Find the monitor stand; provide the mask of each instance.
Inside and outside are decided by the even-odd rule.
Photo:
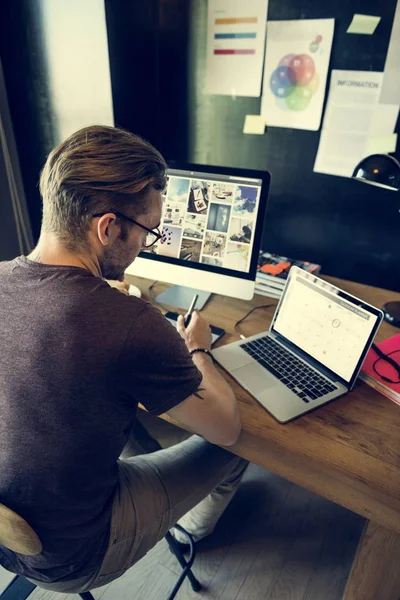
[[[180,308],[184,310],[188,310],[195,294],[199,295],[195,308],[201,310],[208,300],[211,295],[211,293],[178,285],[174,285],[158,295],[156,298],[156,302],[169,305]]]

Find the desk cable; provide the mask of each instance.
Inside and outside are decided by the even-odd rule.
[[[239,329],[239,325],[244,321],[255,311],[259,309],[264,309],[272,307],[276,308],[276,303],[269,303],[271,304],[266,304],[254,307],[243,317],[235,323],[234,328],[236,332],[242,340],[247,338],[245,337],[249,337],[241,333]]]
[[[276,303],[269,303],[271,304],[266,304],[254,307],[249,311],[240,319],[235,323],[234,328],[237,333],[241,339],[246,339],[247,336],[241,333],[239,329],[239,325],[243,322],[255,311],[261,309],[266,309],[272,307],[276,308]],[[166,312],[170,311],[166,306],[156,301],[153,291],[154,287],[160,282],[154,281],[148,289],[151,301],[156,305],[160,306]]]

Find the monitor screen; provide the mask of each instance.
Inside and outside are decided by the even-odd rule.
[[[327,282],[301,270],[292,268],[288,282],[274,318],[273,329],[290,342],[348,383],[350,383],[364,353],[371,342],[381,319],[381,311],[346,293]]]
[[[169,169],[161,225],[163,237],[156,245],[140,255],[150,254],[177,264],[182,261],[187,266],[214,268],[215,272],[235,272],[236,276],[249,276],[250,272],[252,252],[261,196],[262,178],[242,178],[224,174],[176,169]]]
[[[127,272],[147,276],[141,272],[142,259],[146,261],[146,268],[152,270],[152,262],[156,261],[159,265],[161,280],[177,283],[167,275],[173,271],[167,269],[161,270],[161,264],[187,268],[192,270],[193,277],[204,284],[200,288],[211,292],[212,280],[207,284],[202,276],[207,273],[251,281],[255,280],[257,264],[269,186],[269,174],[265,172],[217,167],[189,165],[175,166],[168,170],[162,217],[160,227],[162,239],[146,251],[142,251]]]

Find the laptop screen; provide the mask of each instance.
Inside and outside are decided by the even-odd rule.
[[[344,380],[349,383],[359,365],[360,360],[368,344],[372,342],[371,336],[380,318],[380,311],[324,281],[297,268],[293,268],[274,318],[273,329],[292,343]]]

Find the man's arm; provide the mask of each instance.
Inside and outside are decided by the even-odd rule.
[[[214,366],[210,356],[200,352],[193,354],[193,361],[202,374],[203,378],[198,390],[179,404],[166,412],[185,428],[200,435],[212,443],[227,446],[233,445],[240,435],[241,425],[236,398],[231,388]],[[198,311],[194,311],[189,327],[185,329],[183,317],[179,318],[177,329],[180,335],[184,339],[189,351],[195,348],[204,348],[209,349],[211,345],[211,333],[208,323],[200,315]]]

